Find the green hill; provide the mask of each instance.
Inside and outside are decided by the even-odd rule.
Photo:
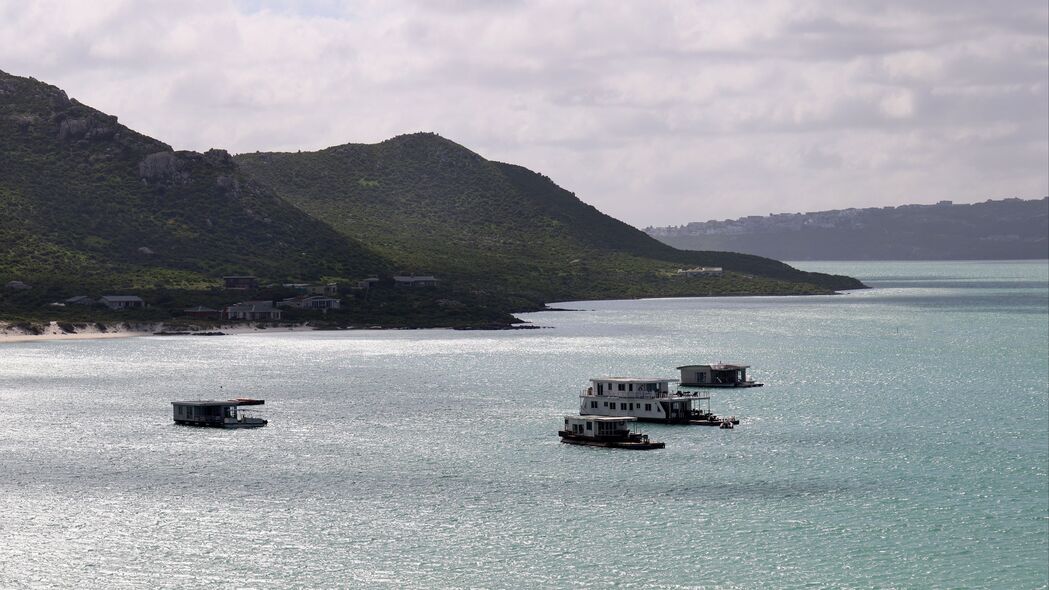
[[[153,307],[146,316],[155,320],[194,304],[221,305],[236,295],[213,289],[224,274],[255,274],[265,283],[331,280],[343,282],[371,275],[387,277],[399,270],[439,275],[441,288],[409,293],[376,292],[355,302],[334,324],[491,326],[510,321],[509,311],[531,309],[553,300],[689,295],[820,293],[863,286],[852,278],[802,272],[770,259],[732,253],[679,251],[594,209],[543,176],[518,166],[489,161],[455,143],[431,134],[404,135],[375,145],[343,145],[312,153],[246,154],[234,157],[219,149],[201,153],[178,150],[120,125],[116,118],[79,103],[52,85],[0,72],[0,285],[19,280],[36,286],[32,291],[0,289],[0,316],[39,319],[61,312],[42,307],[68,295],[136,290]],[[684,279],[675,270],[696,265],[725,267],[722,277]],[[95,312],[64,310],[65,318],[87,319]]]
[[[353,277],[386,270],[384,261],[364,247],[284,201],[245,176],[226,152],[214,149],[203,154],[173,150],[167,145],[126,128],[113,117],[78,103],[54,86],[0,72],[0,229],[0,283],[15,279],[37,282],[70,282],[87,287],[199,286],[214,284],[222,274],[253,274],[272,279],[317,279],[324,276]]]
[[[374,145],[348,144],[314,152],[240,154],[234,159],[253,179],[345,235],[365,243],[400,268],[416,272],[435,273],[473,284],[495,287],[545,300],[708,294],[803,293],[862,287],[854,279],[798,271],[784,264],[762,257],[718,252],[684,252],[668,246],[586,204],[545,177],[518,166],[489,161],[463,147],[433,134],[420,133],[396,137]],[[727,275],[718,279],[685,280],[673,275],[677,268],[695,265],[723,266]]]

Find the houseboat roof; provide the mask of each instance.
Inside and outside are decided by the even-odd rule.
[[[588,415],[584,416],[576,415],[570,415],[565,417],[568,419],[573,419],[600,422],[613,422],[636,421],[637,417],[625,416],[608,416]]]
[[[646,378],[626,377],[604,376],[599,377],[590,378],[590,381],[606,381],[620,383],[650,383],[655,382],[666,383],[679,381],[679,379],[669,378]]]
[[[734,370],[750,368],[750,365],[719,363],[712,364],[704,364],[686,365],[677,367],[678,370],[692,368],[708,368],[716,370]]]
[[[255,405],[260,405],[264,404],[264,400],[244,398],[239,399],[223,400],[195,400],[171,401],[172,405],[182,405],[199,406],[203,407],[208,406],[232,406]]]

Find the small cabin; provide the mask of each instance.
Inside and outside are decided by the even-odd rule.
[[[139,296],[123,296],[107,295],[100,298],[98,302],[112,310],[135,309],[140,309],[146,307],[144,302]]]
[[[691,365],[676,367],[681,373],[680,381],[683,386],[723,386],[727,387],[744,385],[752,382],[748,381],[747,374],[748,365],[729,364],[717,363],[719,364]]]
[[[582,416],[565,416],[564,431],[579,436],[602,438],[610,437],[621,438],[628,436],[631,432],[631,426],[637,419],[633,417]]]
[[[430,275],[423,276],[409,275],[395,275],[393,279],[395,287],[407,288],[430,287],[436,287],[440,280]]]
[[[267,421],[257,417],[247,415],[239,410],[240,406],[264,404],[264,400],[250,399],[217,400],[172,401],[174,423],[179,424],[225,428],[234,428],[258,426],[266,425]]]

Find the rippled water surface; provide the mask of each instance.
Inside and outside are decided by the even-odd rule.
[[[715,588],[1046,588],[1049,553],[1049,265],[1040,263],[803,263],[804,268],[857,275],[876,289],[828,297],[647,300],[559,304],[581,311],[532,313],[526,319],[549,329],[505,332],[388,331],[262,333],[218,338],[145,338],[0,344],[0,588],[147,588],[151,587],[328,588],[530,587]],[[719,360],[748,362],[766,388],[713,393],[713,411],[743,418],[736,430],[648,425],[665,451],[628,452],[559,445],[556,433],[563,414],[575,411],[586,378],[602,374],[674,376],[675,365]],[[169,400],[226,397],[236,394],[265,398],[269,427],[251,431],[216,431],[172,425]]]

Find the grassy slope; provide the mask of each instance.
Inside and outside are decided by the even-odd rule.
[[[432,134],[412,134],[373,145],[348,144],[310,153],[258,153],[237,155],[237,163],[256,180],[348,236],[364,242],[408,271],[436,273],[460,281],[494,286],[543,300],[709,294],[806,293],[861,286],[852,279],[802,272],[775,261],[754,256],[712,252],[684,252],[665,245],[638,230],[597,211],[545,177],[518,166],[488,161],[459,145]],[[672,271],[684,265],[717,265],[729,271],[724,278],[685,280],[671,276]]]
[[[16,279],[40,283],[70,282],[85,286],[136,287],[156,285],[196,287],[214,283],[224,273],[253,273],[267,279],[317,279],[324,276],[354,277],[387,269],[380,257],[247,179],[225,152],[174,152],[165,144],[125,128],[113,117],[70,100],[59,88],[0,72],[0,211],[0,283]]]

